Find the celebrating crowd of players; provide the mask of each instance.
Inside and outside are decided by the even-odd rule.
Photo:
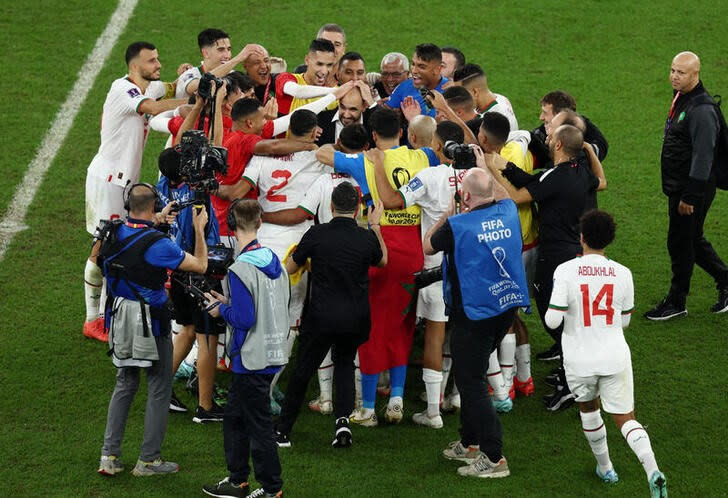
[[[141,41],[129,46],[125,58],[130,72],[113,83],[104,105],[99,152],[89,167],[86,188],[87,230],[93,234],[100,219],[126,219],[126,230],[169,220],[174,243],[190,257],[200,257],[200,246],[226,245],[274,281],[281,275],[276,260],[291,273],[284,357],[290,355],[299,332],[302,341],[274,436],[279,447],[287,447],[309,377],[317,370],[321,394],[307,405],[312,411],[336,415],[333,447],[352,445],[351,423],[370,428],[380,423],[374,407],[377,394],[389,397],[383,420],[393,424],[403,420],[405,379],[418,318],[424,327],[423,381],[426,409],[411,416],[415,424],[436,429],[443,427],[442,410],[462,410],[463,422],[475,412],[460,399],[458,376],[447,393],[452,363],[448,317],[441,278],[427,282],[428,270],[441,268],[443,257],[425,237],[454,212],[453,199],[463,196],[464,213],[477,197],[487,206],[513,201],[517,205],[518,265],[522,267],[545,329],[555,344],[536,358],[561,362],[547,379],[555,391],[543,400],[549,411],[580,403],[583,429],[598,462],[597,473],[606,483],[618,480],[607,454],[605,430],[599,413],[599,376],[607,376],[609,384],[600,394],[644,467],[652,490],[665,491],[645,430],[634,420],[629,352],[620,330],[628,324],[634,295],[629,270],[604,258],[603,250],[615,234],[610,215],[595,210],[598,192],[608,185],[601,162],[607,157],[608,143],[595,124],[577,112],[574,98],[562,91],[548,92],[540,101],[542,125],[530,132],[520,129],[508,97],[490,89],[485,71],[456,48],[424,43],[416,46],[411,60],[398,51],[385,54],[377,72],[369,72],[360,53],[348,51],[345,33],[338,25],[326,24],[310,44],[303,64],[291,72],[273,73],[270,54],[261,45],[248,44],[235,56],[227,33],[208,28],[197,36],[203,60],[198,66],[183,65],[174,84],[159,83],[160,64],[155,46]],[[255,420],[255,431],[274,429],[260,420],[271,412],[231,415],[213,399],[219,340],[229,328],[244,330],[245,317],[235,311],[236,293],[254,293],[234,277],[207,295],[213,305],[207,314],[185,290],[185,274],[206,269],[170,253],[168,288],[178,326],[172,354],[164,362],[174,373],[197,342],[198,400],[195,422],[225,421],[226,456],[247,459],[251,448],[261,489],[255,497],[281,494],[280,466],[268,439],[253,434],[230,440],[228,419]],[[516,397],[534,394],[528,330],[517,312],[481,370],[483,396],[499,414],[512,411]],[[189,202],[195,194],[180,173],[179,143],[186,132],[200,126],[227,150],[227,171],[216,176],[220,186],[208,192],[205,220]],[[468,464],[462,475],[498,478],[509,474],[505,457],[477,446],[486,433],[467,441],[465,434],[443,451],[445,457]],[[87,315],[83,334],[107,342],[110,317],[99,316],[104,276],[97,263],[98,244],[84,269]],[[148,126],[171,136],[159,159],[161,178],[156,188],[138,181]],[[154,414],[161,436],[145,438],[144,453],[134,470],[136,475],[176,472],[177,465],[160,459],[166,412]],[[123,469],[118,451],[124,424],[116,420],[107,429],[99,472],[110,476]],[[229,477],[204,491],[216,496],[246,496],[249,466],[231,468]],[[168,207],[148,221],[131,218],[138,190],[152,190]],[[273,392],[282,368],[264,368],[272,413],[281,412]],[[492,251],[492,262],[505,275],[515,256],[498,247]],[[208,73],[223,81],[212,84],[215,104],[198,94]],[[170,410],[186,411],[168,383],[155,399],[171,399]],[[618,341],[610,356],[598,356],[602,344],[595,337]],[[505,237],[494,220],[482,237]],[[591,326],[594,336],[586,344],[578,335]],[[164,266],[164,258],[154,259],[145,253],[146,264]],[[227,353],[242,346],[235,336],[228,343]],[[345,296],[331,291],[330,281],[343,286]],[[235,373],[250,373],[244,358]],[[244,439],[245,451],[228,447]],[[586,316],[574,310],[583,300]],[[595,354],[592,364],[578,356]],[[357,224],[375,235],[354,231]],[[324,223],[331,229],[309,230]]]

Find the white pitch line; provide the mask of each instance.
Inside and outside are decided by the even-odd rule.
[[[118,6],[112,15],[104,30],[98,38],[92,51],[79,71],[76,82],[55,117],[50,128],[46,133],[34,158],[29,165],[22,182],[17,188],[11,202],[0,223],[0,263],[3,259],[15,235],[28,227],[24,223],[25,217],[45,174],[52,163],[69,132],[80,109],[118,39],[123,32],[139,0],[120,0]]]

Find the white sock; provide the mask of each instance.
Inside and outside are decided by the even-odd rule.
[[[357,351],[355,358],[355,407],[360,407],[362,404],[362,380],[361,371],[359,365],[359,357]]]
[[[522,345],[517,346],[515,351],[516,373],[517,371],[516,377],[521,382],[526,382],[531,377],[530,358],[530,344],[527,343]]]
[[[599,410],[592,412],[580,413],[584,435],[586,438],[597,461],[600,472],[605,473],[613,468],[612,464],[609,457],[607,441],[607,435],[605,426]]]
[[[649,480],[653,473],[659,470],[657,465],[648,434],[642,425],[635,420],[629,420],[622,426],[621,431],[628,444],[639,460],[643,467]]]
[[[444,397],[450,373],[452,364],[452,358],[448,353],[447,355],[443,353],[442,368],[442,379],[440,387],[440,401],[444,400]]]
[[[505,335],[498,348],[498,358],[505,383],[506,388],[509,392],[513,382],[514,367],[516,346],[516,335],[510,333]]]
[[[423,368],[422,377],[425,384],[427,399],[427,412],[429,417],[434,417],[439,415],[439,408],[441,397],[441,384],[443,376],[443,373],[438,371],[426,368]]]
[[[489,356],[489,363],[487,373],[487,380],[493,390],[494,399],[498,401],[506,399],[508,397],[508,393],[498,360],[497,349]]]
[[[103,280],[103,276],[100,268],[94,263],[87,259],[84,271],[84,288],[86,311],[86,321],[89,322],[95,320],[100,317],[99,308],[101,299]]]
[[[320,389],[320,396],[323,401],[332,401],[333,381],[333,373],[334,367],[331,356],[331,348],[318,369],[318,377]]]

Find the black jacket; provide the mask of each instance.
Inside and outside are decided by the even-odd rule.
[[[546,138],[545,126],[543,124],[531,131],[531,141],[529,145],[529,149],[533,155],[538,168],[546,168],[551,166],[552,162],[550,158],[548,147],[545,142]],[[608,152],[608,142],[597,126],[592,123],[586,116],[581,116],[584,120],[586,128],[584,136],[584,140],[592,145],[599,160],[604,161]]]
[[[333,144],[336,142],[335,135],[336,124],[332,120],[338,109],[326,110],[319,113],[317,118],[318,126],[323,130],[319,138],[316,142],[316,145],[321,146],[325,144]],[[371,130],[367,125],[369,117],[375,108],[363,110],[363,123],[365,127],[369,132],[370,136],[370,142],[373,143],[371,140]]]
[[[695,88],[686,94],[680,95],[672,108],[666,123],[661,155],[662,191],[668,196],[678,196],[688,204],[695,205],[703,196],[708,187],[714,180],[713,168],[714,154],[720,126],[719,119],[715,108],[716,104],[700,81]]]

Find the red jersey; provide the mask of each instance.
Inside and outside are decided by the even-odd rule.
[[[221,185],[233,185],[241,179],[246,167],[254,153],[253,151],[256,143],[265,138],[271,138],[274,127],[272,121],[267,121],[261,135],[249,134],[239,131],[230,131],[223,140],[223,145],[228,151],[228,170],[226,175],[215,175]],[[235,235],[229,229],[227,222],[227,210],[232,201],[222,199],[216,196],[211,196],[212,202],[219,225],[221,235]],[[257,191],[251,190],[244,198],[257,199]]]

